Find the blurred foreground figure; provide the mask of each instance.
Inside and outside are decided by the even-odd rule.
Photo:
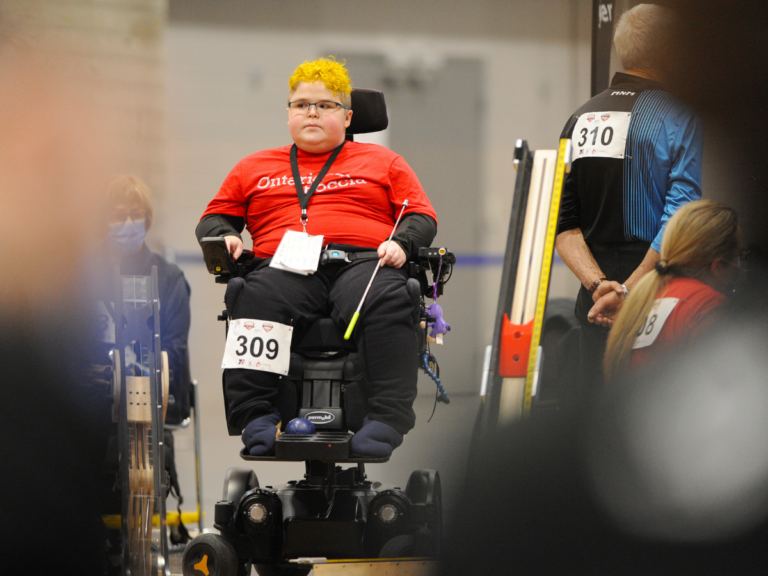
[[[767,357],[768,337],[764,325],[739,321],[724,323],[713,339],[700,341],[697,348],[655,365],[632,382],[616,382],[611,389],[596,393],[583,404],[504,428],[475,444],[483,447],[473,455],[466,486],[450,516],[453,520],[446,541],[445,575],[570,574],[764,574],[768,561],[768,413]]]
[[[3,388],[0,428],[3,443],[0,491],[2,568],[3,574],[98,574],[102,573],[104,540],[93,496],[93,454],[87,448],[100,429],[90,408],[95,400],[92,388],[83,385],[82,371],[89,341],[86,296],[89,286],[85,265],[96,223],[94,206],[106,180],[98,167],[106,166],[104,141],[99,136],[104,123],[79,85],[67,81],[64,62],[42,51],[29,49],[4,36],[0,29],[0,201],[0,264],[4,272],[0,278],[0,374]]]

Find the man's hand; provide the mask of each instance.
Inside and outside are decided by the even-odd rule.
[[[592,295],[593,302],[597,303],[600,298],[613,291],[618,294],[623,296],[623,288],[619,282],[609,280],[601,282],[593,292]]]
[[[608,292],[597,300],[595,304],[588,313],[587,317],[590,322],[601,326],[610,328],[613,324],[624,302],[623,289],[621,295],[612,290]]]
[[[407,258],[405,253],[398,243],[390,240],[388,247],[386,240],[377,248],[378,255],[381,259],[380,266],[388,265],[399,270],[405,263]]]
[[[224,238],[227,250],[231,254],[233,259],[237,260],[242,253],[244,246],[242,241],[239,237],[235,236],[225,236]]]

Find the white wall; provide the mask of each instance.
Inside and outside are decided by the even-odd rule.
[[[582,11],[572,9],[574,4],[563,2],[564,11],[550,11],[547,16],[559,30],[576,30],[571,34],[541,41],[526,35],[519,40],[463,37],[400,35],[385,32],[361,34],[278,31],[172,25],[166,31],[168,176],[167,193],[159,210],[164,214],[159,238],[169,254],[177,254],[192,288],[193,317],[190,344],[193,374],[201,382],[205,503],[210,525],[214,503],[219,497],[224,470],[239,463],[240,439],[226,436],[219,369],[224,327],[214,319],[222,309],[223,287],[214,284],[202,265],[190,263],[189,256],[200,253],[193,233],[196,222],[228,172],[239,159],[255,151],[289,143],[284,110],[288,78],[297,64],[336,51],[398,55],[406,54],[477,58],[483,62],[485,99],[482,132],[482,222],[471,223],[483,231],[482,254],[501,255],[505,245],[515,174],[512,162],[515,139],[526,138],[532,148],[556,148],[558,135],[570,113],[589,96],[589,45]],[[456,488],[466,456],[466,446],[476,406],[476,395],[439,409],[434,421],[427,426],[433,388],[425,386],[416,408],[420,423],[388,464],[375,472],[376,479],[403,485],[413,467],[437,467],[444,476],[448,500]],[[475,268],[480,316],[476,319],[486,336],[476,343],[477,350],[452,350],[448,344],[436,354],[466,354],[468,358],[482,358],[481,349],[489,343],[498,295],[500,265]],[[302,474],[302,465],[285,465],[256,468],[263,484],[279,484]],[[578,285],[562,264],[553,270],[552,296],[573,296]],[[185,494],[193,495],[192,475],[182,473]],[[477,383],[467,387],[479,389],[480,371],[477,367]]]

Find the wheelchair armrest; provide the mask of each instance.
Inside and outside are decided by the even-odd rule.
[[[438,298],[443,294],[443,287],[448,281],[452,274],[452,268],[456,261],[455,255],[445,247],[421,247],[418,252],[418,256],[416,260],[408,263],[410,276],[417,279],[420,284],[422,296],[432,296],[436,285]],[[430,272],[432,277],[432,284],[428,283],[427,272]]]
[[[203,252],[205,262],[209,273],[215,275],[217,283],[227,283],[230,278],[235,277],[241,277],[246,275],[255,256],[252,251],[244,250],[240,257],[235,262],[227,250],[225,241],[223,237],[205,237],[200,242]]]

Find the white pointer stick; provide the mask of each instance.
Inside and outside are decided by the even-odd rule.
[[[360,311],[371,286],[374,279],[380,267],[381,267],[382,257],[379,261],[374,271],[359,304],[347,329],[344,335],[344,340],[349,340],[360,314]],[[405,209],[408,205],[409,201],[405,199],[403,206],[385,246],[385,255],[399,222]]]

